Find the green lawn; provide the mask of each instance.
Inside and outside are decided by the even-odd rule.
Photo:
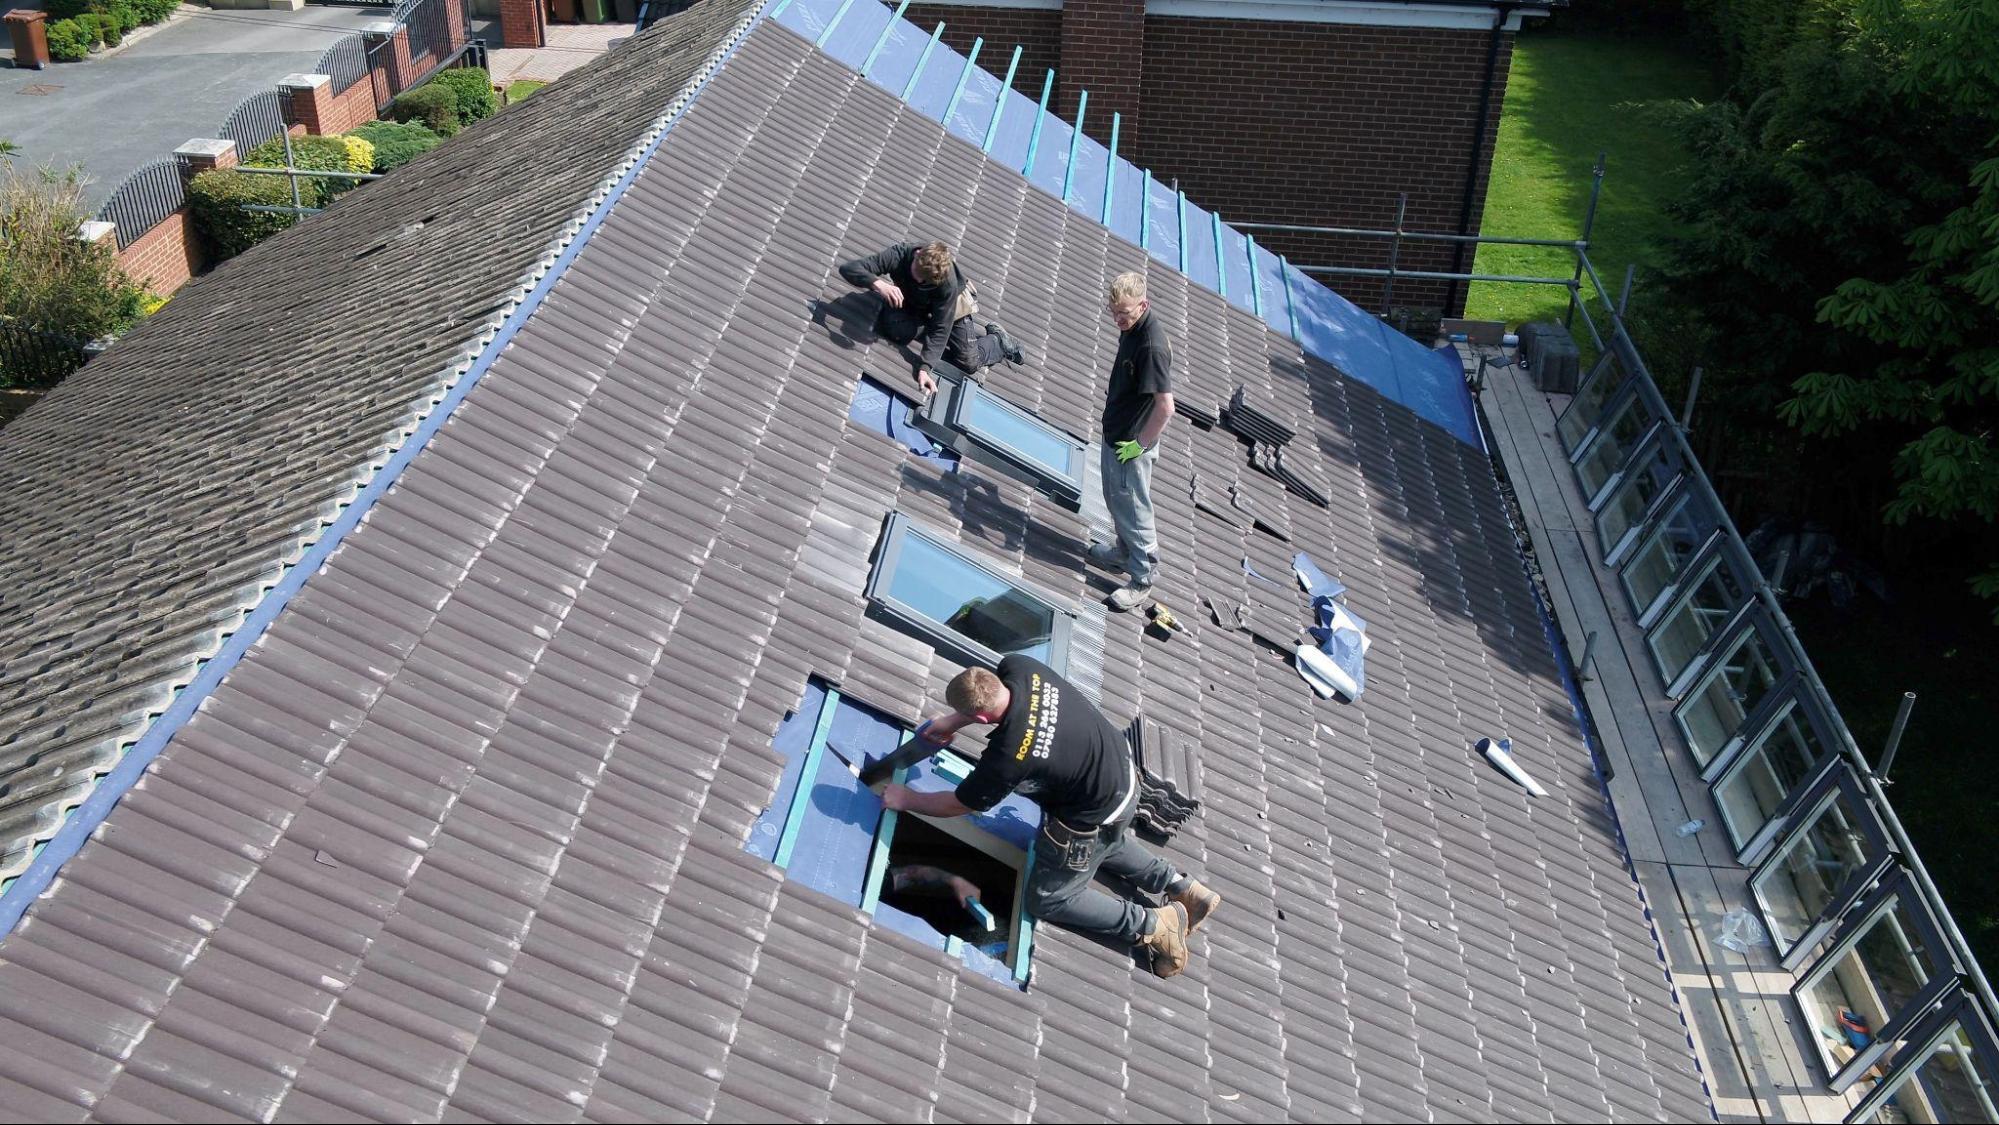
[[[1683,154],[1671,133],[1654,120],[1647,105],[1717,94],[1708,62],[1672,40],[1531,32],[1520,37],[1514,50],[1481,230],[1494,236],[1574,238],[1580,233],[1590,191],[1590,170],[1599,151],[1607,151],[1607,171],[1592,241],[1591,260],[1614,293],[1629,262],[1639,262],[1638,294],[1659,239],[1671,226],[1661,207],[1674,191]],[[1517,323],[1561,317],[1567,299],[1561,287],[1477,282],[1470,289],[1466,316]],[[1567,277],[1575,267],[1572,254],[1557,248],[1483,245],[1476,255],[1476,272]]]

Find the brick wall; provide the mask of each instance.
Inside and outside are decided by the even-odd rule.
[[[1488,32],[1155,17],[1147,19],[1141,137],[1133,158],[1162,179],[1176,178],[1191,198],[1231,219],[1327,226],[1392,228],[1398,191],[1408,191],[1407,229],[1454,232],[1460,212],[1468,152],[1489,40]],[[1299,263],[1386,267],[1388,252],[1385,242],[1259,231],[1257,241]],[[1472,230],[1476,232],[1514,37],[1502,41],[1472,207]],[[1436,245],[1404,243],[1399,267],[1445,271],[1452,269],[1453,249]],[[1445,282],[1397,282],[1396,304],[1436,305],[1444,299]],[[1378,280],[1321,278],[1372,311],[1379,308]]]
[[[1120,151],[1226,219],[1382,229],[1393,226],[1397,192],[1409,191],[1408,229],[1456,231],[1469,146],[1489,40],[1489,32],[1176,17],[1145,17],[1142,52],[1109,43],[1117,24],[1078,0],[1073,12],[912,4],[908,18],[926,27],[945,21],[945,41],[962,52],[980,35],[1000,72],[1013,44],[1025,45],[1019,88],[1038,97],[1041,73],[1057,66],[1060,113],[1073,119],[1074,96],[1061,58],[1087,47],[1126,60],[1122,72],[1139,76],[1135,113],[1121,104],[1131,95],[1112,79],[1082,83],[1092,91],[1085,131],[1105,141],[1113,106],[1125,114]],[[1298,263],[1386,268],[1389,254],[1385,242],[1259,231],[1258,242]],[[1502,40],[1472,206],[1472,231],[1477,232],[1514,36]],[[1397,265],[1406,269],[1451,271],[1455,261],[1451,247],[1406,242]],[[1446,283],[1402,280],[1396,285],[1396,305],[1437,306],[1445,299]],[[1320,276],[1372,312],[1380,310],[1380,280]],[[1063,36],[1065,15],[1089,20],[1088,34]]]
[[[1143,128],[1141,86],[1147,66],[1144,51],[1133,49],[1143,42],[1146,27],[1145,0],[1065,0],[1060,16],[1062,53],[1057,77],[1059,115],[1073,121],[1080,102],[1079,93],[1087,90],[1090,96],[1085,115],[1084,132],[1108,144],[1113,112],[1124,115],[1119,140],[1127,152]],[[1175,60],[1161,57],[1155,64],[1171,70]]]
[[[1062,12],[1055,10],[979,8],[953,5],[912,3],[904,17],[921,28],[934,28],[939,21],[946,24],[943,41],[961,54],[968,53],[974,38],[983,37],[987,43],[981,54],[981,68],[1003,78],[1014,45],[1024,48],[1015,80],[1015,88],[1031,99],[1038,99],[1046,72],[1059,66],[1061,52]]]
[[[171,294],[205,268],[199,240],[183,208],[173,214],[117,254],[118,264],[126,273],[150,292],[161,295]]]
[[[332,96],[330,109],[325,113],[323,124],[325,133],[343,133],[376,118],[374,81],[365,75],[346,90]]]

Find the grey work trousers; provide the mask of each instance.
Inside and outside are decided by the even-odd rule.
[[[1179,872],[1132,837],[1130,819],[1079,834],[1052,816],[1045,816],[1027,882],[1027,909],[1035,919],[1132,946],[1153,927],[1147,910],[1136,903],[1093,888],[1092,883],[1099,870],[1122,879],[1143,893],[1164,896],[1184,880]]]
[[[961,370],[972,372],[1001,363],[1006,359],[998,337],[979,330],[971,316],[956,320],[941,358]],[[877,320],[876,331],[879,336],[897,344],[908,344],[914,341],[926,326],[926,319],[906,308],[896,308],[884,304]]]
[[[1151,478],[1158,449],[1151,449],[1129,462],[1118,462],[1115,443],[1107,441],[1102,446],[1100,465],[1105,503],[1116,530],[1118,548],[1124,553],[1126,569],[1132,582],[1139,585],[1151,585],[1154,579],[1158,560],[1158,541],[1151,494]]]

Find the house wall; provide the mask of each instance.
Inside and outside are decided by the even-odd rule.
[[[986,38],[986,57],[1017,42],[1027,47],[1016,87],[1036,97],[1046,67],[1058,69],[1057,113],[1073,120],[1078,87],[1091,90],[1084,131],[1107,141],[1113,108],[1121,114],[1120,152],[1226,219],[1317,226],[1387,228],[1394,226],[1398,192],[1408,192],[1407,230],[1456,232],[1475,127],[1482,135],[1472,194],[1470,232],[1477,233],[1515,35],[1502,32],[1486,120],[1474,123],[1491,38],[1490,31],[1156,15],[1132,18],[1139,0],[1070,0],[1066,10],[998,8],[947,4],[911,5],[908,17],[926,26],[946,22],[945,41],[963,52],[975,35]],[[1386,241],[1256,230],[1257,242],[1299,264],[1386,268],[1390,254]],[[1404,243],[1398,268],[1437,271],[1469,270],[1473,253],[1435,244]],[[1443,309],[1451,286],[1403,279],[1395,286],[1394,305]],[[1320,274],[1321,279],[1371,311],[1381,310],[1382,281]],[[1463,286],[1458,286],[1445,315],[1462,312]]]

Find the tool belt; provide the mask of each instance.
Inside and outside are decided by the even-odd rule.
[[[1102,832],[1101,826],[1073,826],[1053,815],[1043,817],[1042,834],[1045,844],[1064,869],[1072,871],[1087,871]]]
[[[963,278],[960,274],[961,285],[955,303],[953,314],[953,322],[975,316],[979,313],[976,295],[976,284]]]

